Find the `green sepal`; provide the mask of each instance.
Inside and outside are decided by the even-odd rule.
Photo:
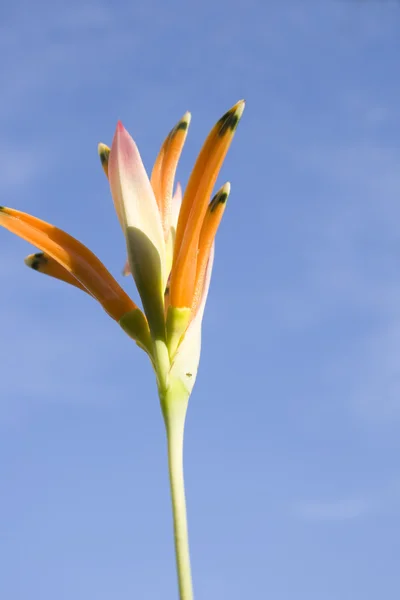
[[[155,339],[165,340],[164,296],[165,284],[162,270],[163,264],[158,250],[149,238],[142,230],[132,227],[127,227],[126,234],[127,248],[130,267],[137,288],[142,301],[144,311],[147,318],[152,338]]]
[[[169,306],[167,313],[166,327],[167,335],[167,344],[171,361],[187,328],[190,320],[191,313],[191,309],[184,307],[180,308]]]
[[[121,327],[131,338],[135,340],[138,345],[148,353],[151,358],[152,356],[152,341],[148,324],[145,316],[139,308],[137,308],[125,314],[119,321]]]

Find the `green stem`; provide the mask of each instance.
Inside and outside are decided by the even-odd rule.
[[[175,548],[180,600],[193,600],[193,594],[190,561],[187,520],[183,468],[183,444],[185,419],[187,404],[187,400],[170,396],[162,402],[168,442],[168,457],[170,484],[174,526]]]

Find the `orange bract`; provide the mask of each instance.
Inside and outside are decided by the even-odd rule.
[[[151,183],[156,198],[160,213],[165,237],[168,236],[170,224],[171,207],[171,203],[174,181],[178,162],[186,139],[187,133],[191,118],[190,113],[187,112],[173,129],[169,133],[162,146],[155,162],[151,176]]]
[[[47,223],[28,214],[8,208],[0,207],[0,225],[4,227],[43,251],[56,261],[69,273],[79,281],[82,285],[93,297],[97,299],[109,315],[117,321],[125,314],[137,308],[137,307],[118,284],[103,264],[89,249],[67,233]]]
[[[191,309],[194,315],[202,295],[204,280],[212,246],[226,206],[226,202],[230,192],[230,184],[226,183],[216,194],[209,205],[207,211],[200,234],[197,261],[196,275],[194,292]]]
[[[235,130],[244,109],[244,101],[240,101],[219,120],[208,136],[203,146],[190,177],[183,199],[177,226],[174,253],[174,262],[171,277],[171,305],[177,307],[191,307],[195,290],[198,248],[200,233],[210,197],[220,169],[234,135]]]
[[[83,291],[91,295],[89,291],[66,269],[59,264],[55,259],[43,252],[28,255],[25,259],[25,264],[30,268],[44,274],[74,286]]]

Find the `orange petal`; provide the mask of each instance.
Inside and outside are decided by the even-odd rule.
[[[205,277],[211,251],[218,228],[222,218],[230,191],[230,184],[226,183],[216,194],[210,203],[204,220],[200,235],[197,261],[197,265],[195,285],[195,289],[192,304],[192,313],[195,314],[201,298],[203,290]]]
[[[152,170],[150,181],[155,195],[160,214],[162,214],[162,188],[161,184],[162,174],[162,168],[165,152],[166,144],[167,146],[168,137],[164,141],[158,154]]]
[[[171,381],[176,378],[180,380],[190,395],[196,378],[200,356],[201,346],[201,333],[202,321],[210,284],[214,254],[214,244],[211,251],[206,271],[202,293],[196,313],[193,317],[181,341],[174,357],[170,372]]]
[[[186,139],[187,133],[191,118],[190,112],[186,112],[182,118],[170,132],[164,142],[161,148],[152,171],[151,182],[156,198],[160,213],[165,237],[168,235],[171,224],[171,205],[174,182],[177,166]]]
[[[189,180],[183,199],[177,226],[174,254],[174,263],[171,276],[171,305],[178,307],[191,306],[193,298],[197,266],[197,252],[200,233],[212,190],[244,109],[244,101],[240,101],[226,113],[217,123],[208,136],[199,155]]]
[[[29,268],[72,285],[90,294],[86,288],[66,269],[53,258],[45,253],[39,252],[30,255],[26,257],[24,262]]]
[[[0,225],[37,247],[59,263],[65,269],[82,284],[93,297],[97,299],[109,315],[118,322],[124,314],[137,308],[137,307],[115,280],[100,260],[86,247],[67,233],[47,223],[28,214],[10,208],[0,207]]]
[[[170,133],[164,156],[162,172],[161,189],[163,201],[162,216],[163,226],[165,235],[168,234],[171,223],[171,205],[175,176],[177,167],[186,138],[191,116],[188,111]]]

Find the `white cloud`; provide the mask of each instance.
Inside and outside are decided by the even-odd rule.
[[[342,497],[332,499],[299,501],[293,504],[291,511],[295,517],[307,520],[324,521],[338,521],[353,520],[367,517],[371,515],[386,514],[389,512],[398,512],[400,493],[400,481],[398,477],[389,481],[377,483],[375,488],[357,495],[342,495]]]
[[[321,501],[300,503],[294,507],[293,512],[297,516],[307,520],[324,521],[339,521],[356,519],[365,516],[371,508],[367,501],[360,499],[344,499],[346,500],[331,501],[325,502]]]
[[[354,378],[350,389],[352,401],[357,414],[372,424],[392,423],[400,418],[400,318],[390,323],[387,327],[369,336],[359,348],[359,355],[353,361],[353,366],[358,376]]]

